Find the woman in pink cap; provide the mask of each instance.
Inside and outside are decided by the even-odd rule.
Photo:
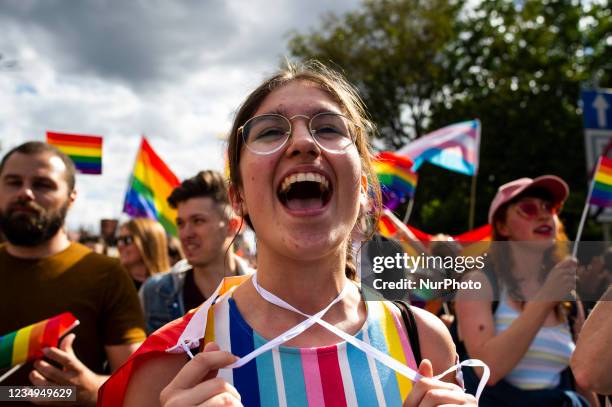
[[[570,358],[575,347],[572,330],[577,314],[577,303],[563,302],[575,284],[576,261],[567,255],[567,238],[557,214],[569,193],[568,185],[559,177],[547,175],[533,179],[523,178],[501,185],[491,204],[488,218],[493,230],[493,239],[485,268],[465,277],[482,283],[482,289],[476,294],[458,293],[455,306],[458,323],[459,350],[463,357],[479,358],[491,368],[491,375],[480,402],[480,406],[541,406],[588,405],[586,401],[573,391],[575,387],[568,375]],[[466,386],[470,387],[475,378],[475,370],[465,371]],[[592,394],[581,392],[590,401],[596,402]]]

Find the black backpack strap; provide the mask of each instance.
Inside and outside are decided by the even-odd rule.
[[[417,326],[415,318],[413,313],[409,304],[401,300],[393,301],[400,310],[403,321],[406,328],[409,340],[412,350],[417,366],[419,366],[421,362],[422,358],[420,350],[420,346]]]

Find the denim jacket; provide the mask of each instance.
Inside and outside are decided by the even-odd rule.
[[[169,322],[181,317],[186,313],[183,298],[183,288],[187,272],[193,267],[185,260],[181,260],[174,265],[168,272],[156,274],[148,279],[142,286],[139,292],[141,303],[144,313],[147,333],[150,334]],[[236,261],[237,271],[238,275],[250,274],[254,272],[243,259],[233,254]]]

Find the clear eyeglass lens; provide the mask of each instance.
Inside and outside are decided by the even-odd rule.
[[[310,124],[311,131],[319,144],[325,149],[332,151],[341,151],[349,147],[352,143],[351,134],[348,119],[339,114],[329,113],[322,113],[312,117]]]
[[[242,130],[244,142],[248,145],[249,148],[257,152],[264,153],[274,151],[284,144],[289,137],[291,132],[291,125],[288,119],[280,115],[271,114],[265,115],[255,116],[245,123]],[[309,126],[313,136],[316,141],[323,149],[334,152],[339,152],[344,150],[349,147],[352,143],[349,121],[343,115],[332,113],[321,113],[312,117],[309,122]]]

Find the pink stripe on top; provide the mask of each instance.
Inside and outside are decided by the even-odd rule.
[[[406,328],[403,327],[398,314],[395,310],[389,310],[392,315],[394,323],[398,333],[400,340],[401,345],[405,355],[408,366],[414,370],[418,372],[418,367],[407,335]]]
[[[307,398],[309,406],[325,406],[319,368],[318,356],[316,348],[302,348],[300,351],[302,360],[302,364]]]

